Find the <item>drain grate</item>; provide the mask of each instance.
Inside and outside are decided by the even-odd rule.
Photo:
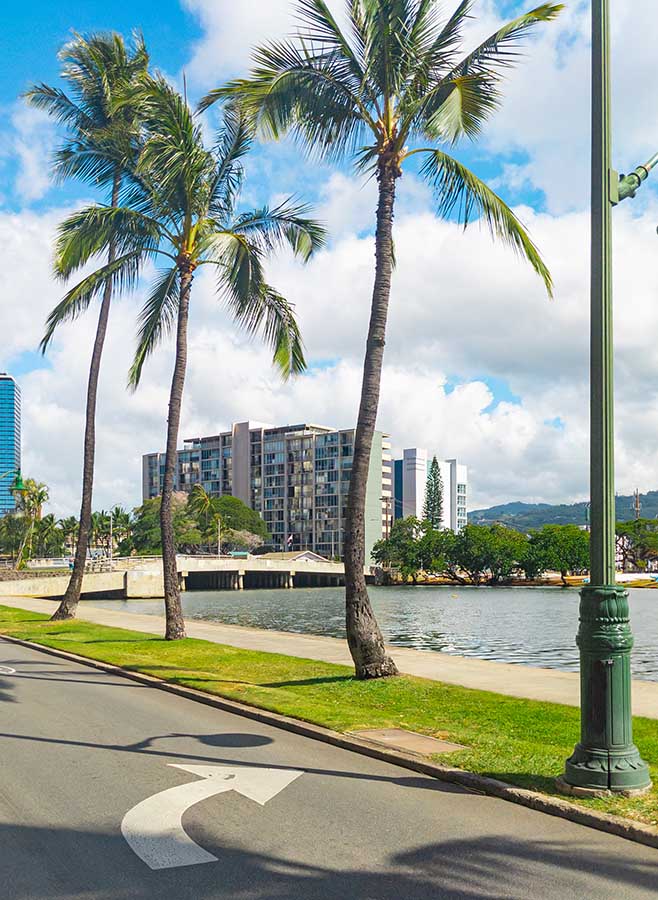
[[[392,729],[374,729],[351,732],[355,737],[387,747],[421,755],[446,754],[466,749],[464,746],[402,729],[390,728]]]

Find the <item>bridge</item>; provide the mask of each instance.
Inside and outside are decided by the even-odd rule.
[[[297,554],[269,554],[265,556],[248,556],[244,558],[222,557],[177,556],[177,564],[182,590],[239,590],[264,588],[273,589],[290,589],[308,587],[344,586],[344,565],[327,560],[313,554],[301,553]],[[163,596],[162,563],[160,557],[149,560],[136,561],[130,560],[116,562],[126,563],[126,596],[132,597],[149,596]]]
[[[327,560],[310,552],[237,557],[176,556],[181,590],[216,590],[289,589],[311,587],[338,587],[344,585],[344,564]],[[161,598],[164,594],[164,589],[161,557],[130,557],[98,561],[91,564],[83,579],[83,596],[89,598],[104,596],[128,599]],[[54,599],[63,596],[69,581],[69,575],[41,576],[35,572],[34,577],[0,582],[0,596],[28,596]],[[41,560],[39,564],[43,568],[49,561]]]

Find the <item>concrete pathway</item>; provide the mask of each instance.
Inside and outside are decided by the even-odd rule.
[[[515,697],[554,702],[574,706],[579,706],[579,676],[574,673],[454,656],[433,651],[425,651],[389,646],[389,650],[402,673],[474,689],[491,691]],[[268,652],[333,663],[351,665],[352,661],[346,643],[339,639],[241,627],[187,619],[187,629],[189,637],[251,650]],[[82,602],[79,608],[79,618],[87,622],[155,634],[164,634],[164,617],[95,608],[91,602]],[[633,713],[658,720],[658,683],[634,680],[633,685]],[[1,597],[0,604],[47,614],[53,610],[53,601],[18,597]]]

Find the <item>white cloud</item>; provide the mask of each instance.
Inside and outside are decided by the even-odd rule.
[[[577,1],[556,24],[544,27],[507,89],[508,100],[487,133],[488,146],[507,164],[502,179],[516,190],[531,184],[547,192],[548,214],[519,210],[554,273],[557,299],[550,303],[532,270],[475,227],[467,232],[433,217],[426,189],[408,174],[400,184],[395,231],[397,257],[379,423],[398,449],[416,444],[461,457],[471,468],[475,505],[516,498],[554,501],[585,496],[587,491],[588,223],[586,211],[588,155],[588,25],[585,5]],[[310,359],[318,365],[305,377],[283,386],[271,370],[268,351],[236,334],[214,297],[210,278],[195,280],[190,337],[190,365],[180,438],[221,430],[235,420],[318,421],[347,428],[355,421],[374,266],[372,227],[376,199],[373,182],[363,186],[344,174],[332,173],[321,187],[318,214],[330,224],[335,242],[305,269],[284,255],[270,265],[272,282],[297,304]],[[650,191],[641,202],[616,210],[617,457],[619,490],[658,488],[655,449],[658,437],[657,275],[654,265],[658,203]],[[129,298],[114,304],[99,398],[96,507],[139,502],[142,452],[163,448],[172,348],[163,348],[147,366],[142,387],[133,397],[125,392],[137,301]],[[95,316],[92,310],[84,319],[61,330],[49,359],[52,367],[23,376],[26,472],[48,481],[57,513],[75,512],[78,506],[85,387]],[[0,328],[3,334],[1,364],[38,345],[45,315],[62,292],[49,276],[52,230],[65,211],[0,213]],[[288,1],[227,3],[223,0],[184,0],[206,29],[187,72],[201,90],[246,69],[251,44],[289,32],[292,20]],[[635,164],[658,145],[646,123],[655,121],[655,103],[648,78],[658,34],[646,0],[638,0],[636,15],[616,3],[615,46],[618,97],[630,98],[618,116],[619,156]],[[259,190],[263,180],[279,191],[283,152],[274,146],[261,163],[267,176],[247,183],[256,203],[267,199]],[[495,403],[487,378],[500,379],[522,401]],[[474,26],[491,31],[498,19],[495,3],[480,4],[485,19]],[[454,377],[460,383],[452,392],[445,387]],[[34,191],[43,190],[36,167]],[[308,167],[294,177],[310,179]]]
[[[197,16],[204,30],[204,34],[194,47],[192,57],[186,69],[193,83],[205,88],[215,86],[216,82],[231,76],[242,74],[249,66],[252,48],[266,41],[283,38],[295,28],[294,4],[287,0],[241,0],[237,3],[226,0],[182,0],[183,6]],[[329,6],[336,15],[341,15],[343,7],[341,0],[329,0]]]
[[[505,81],[503,106],[485,130],[485,144],[494,153],[518,153],[527,161],[508,167],[506,173],[508,186],[517,190],[520,182],[529,181],[544,192],[549,210],[555,212],[583,208],[589,198],[591,49],[590,42],[590,2],[578,0],[568,5],[557,20],[538,29],[523,58]],[[615,162],[620,169],[627,171],[644,161],[658,148],[658,100],[650,74],[655,67],[655,48],[658,43],[658,21],[653,0],[637,0],[632,4],[617,2],[612,5],[613,130],[615,139]]]
[[[15,192],[22,201],[29,203],[42,198],[48,191],[52,184],[50,173],[51,156],[55,146],[55,128],[44,113],[20,105],[11,117],[12,131],[5,136],[6,153],[16,158],[17,166],[14,187]]]
[[[588,221],[584,212],[555,217],[520,211],[554,271],[557,299],[549,302],[535,273],[475,227],[466,232],[427,213],[415,215],[408,209],[396,219],[397,256],[379,425],[391,433],[395,448],[418,444],[464,460],[472,467],[474,505],[514,498],[559,500],[587,494],[587,433]],[[181,438],[217,431],[246,418],[272,422],[316,421],[347,428],[355,421],[373,274],[373,238],[357,236],[362,217],[352,212],[349,185],[336,178],[326,188],[326,202],[344,222],[344,236],[305,268],[283,255],[271,264],[271,280],[297,304],[310,361],[325,361],[306,376],[285,386],[276,377],[266,350],[235,331],[214,296],[212,280],[203,274],[195,280],[190,333],[190,360]],[[646,265],[654,252],[658,203],[635,219],[632,208],[617,210],[618,485],[621,490],[658,487],[655,453],[658,424],[658,354],[653,336],[658,332],[658,274]],[[139,502],[142,453],[163,447],[172,359],[170,346],[163,348],[146,367],[143,386],[132,396],[125,391],[138,298],[125,298],[114,305],[103,368],[99,401],[96,506]],[[50,368],[24,375],[25,469],[51,484],[54,508],[60,514],[77,510],[86,376],[95,323],[95,309],[82,319],[61,329],[49,358]],[[49,260],[53,228],[65,210],[43,213],[0,214],[1,297],[16,299],[0,304],[0,327],[5,335],[3,363],[38,344],[45,315],[59,298],[62,288],[50,279]],[[481,378],[500,378],[523,403],[501,402],[492,409],[493,394]],[[461,381],[451,393],[445,386],[454,375]],[[335,197],[347,199],[343,214]],[[564,427],[549,425],[559,417]]]

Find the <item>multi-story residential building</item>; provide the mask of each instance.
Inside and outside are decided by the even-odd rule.
[[[253,422],[235,423],[230,431],[218,435],[187,440],[178,454],[175,481],[175,490],[188,492],[199,482],[211,496],[231,495],[239,498],[262,516],[278,549],[300,550],[309,549],[326,557],[342,557],[347,496],[352,469],[354,429],[340,430],[309,424],[274,427]],[[384,434],[377,432],[373,444],[366,503],[366,551],[368,559],[372,548],[385,532],[392,499],[390,444]],[[143,459],[143,496],[145,500],[161,494],[164,471],[164,454],[147,454]]]
[[[19,386],[11,375],[0,373],[0,475],[5,475],[0,480],[0,517],[16,510],[16,500],[11,491],[14,480],[13,473],[21,469],[21,391]]]
[[[458,532],[467,524],[468,469],[465,465],[459,464],[457,460],[440,460],[437,454],[429,454],[427,450],[422,448],[412,448],[403,451],[403,458],[394,462],[394,519],[412,516],[422,519],[425,500],[428,471],[433,458],[437,456],[444,489],[443,500],[443,527]]]

